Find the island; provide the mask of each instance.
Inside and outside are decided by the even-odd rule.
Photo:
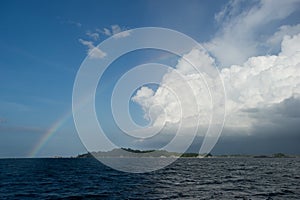
[[[295,156],[287,155],[283,153],[276,153],[272,155],[247,155],[243,154],[223,155],[213,155],[210,153],[202,154],[194,153],[190,153],[186,152],[186,153],[171,152],[164,150],[142,150],[127,148],[119,148],[108,151],[88,152],[83,154],[79,154],[76,158],[90,158],[94,157],[105,158],[117,158],[138,157],[149,157],[170,158],[178,157],[183,158],[294,158],[299,156]]]
[[[209,153],[201,155],[197,153],[183,153],[171,152],[164,150],[140,150],[128,148],[122,148],[118,149],[112,149],[114,150],[103,152],[105,151],[91,152],[90,152],[83,154],[78,155],[77,158],[81,158],[100,157],[158,157],[162,158],[173,157],[181,157],[185,158],[198,157],[211,157],[213,156]]]

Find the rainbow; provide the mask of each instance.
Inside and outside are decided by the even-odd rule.
[[[72,117],[72,109],[70,109],[51,125],[51,126],[43,135],[39,140],[35,146],[31,149],[27,156],[27,157],[32,158],[36,157],[39,152],[49,140],[70,117]],[[159,60],[167,60],[173,57],[175,55],[163,54],[161,56],[157,57],[149,58],[151,59],[147,62],[153,62]]]
[[[72,115],[72,110],[73,109],[69,110],[51,125],[51,126],[43,135],[38,142],[32,149],[28,154],[29,159],[30,158],[32,158],[36,157],[39,152],[42,148],[56,132]]]

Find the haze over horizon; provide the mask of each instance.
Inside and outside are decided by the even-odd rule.
[[[211,154],[271,154],[279,152],[290,154],[300,154],[299,142],[300,136],[300,2],[296,0],[276,1],[257,0],[253,1],[199,1],[193,0],[188,2],[181,0],[169,1],[121,1],[117,3],[110,1],[50,1],[46,4],[36,0],[22,1],[13,0],[0,2],[0,51],[1,87],[0,110],[0,158],[9,157],[75,156],[86,151],[78,136],[72,117],[72,97],[73,85],[78,69],[87,55],[96,59],[103,59],[108,55],[103,49],[95,48],[100,43],[110,37],[120,40],[131,36],[131,29],[143,27],[163,27],[179,31],[191,37],[198,42],[207,50],[207,54],[197,49],[193,49],[183,55],[198,66],[210,66],[219,70],[225,89],[226,97],[225,124],[220,138]],[[115,85],[122,75],[137,65],[156,62],[168,65],[182,73],[193,90],[195,98],[203,116],[200,120],[203,130],[207,129],[209,119],[205,114],[209,115],[211,110],[208,92],[201,86],[202,76],[191,69],[191,65],[183,59],[164,51],[147,49],[131,52],[121,57],[110,65],[98,85],[96,97],[97,117],[111,140],[122,147],[142,149],[161,147],[172,138],[167,134],[155,138],[147,143],[142,140],[130,140],[128,136],[122,134],[114,122],[110,100]],[[153,84],[145,85],[137,89],[132,96],[129,107],[133,120],[140,125],[147,125],[151,120],[150,129],[164,123],[168,124],[166,132],[171,134],[179,121],[180,110],[172,93],[164,88],[165,84],[187,98],[181,104],[191,109],[183,115],[183,119],[194,119],[198,113],[189,100],[189,94],[172,70],[160,75],[160,86]],[[189,149],[190,152],[198,152],[202,141],[202,136],[200,132]],[[188,135],[193,125],[185,127],[183,133]],[[153,106],[159,106],[165,109],[153,110]]]

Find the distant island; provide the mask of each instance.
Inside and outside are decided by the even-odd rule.
[[[210,153],[201,155],[196,153],[185,153],[181,154],[176,152],[169,152],[165,150],[139,150],[128,148],[122,148],[118,149],[114,149],[110,151],[104,152],[101,151],[97,152],[90,152],[83,154],[78,155],[77,158],[81,158],[98,157],[126,157],[162,157],[160,158],[169,157],[209,157],[213,156]]]
[[[254,158],[288,158],[297,157],[295,156],[288,155],[281,153],[276,153],[272,155],[246,155],[242,154],[226,155],[213,155],[210,153],[205,154],[191,153],[185,153],[169,152],[165,150],[139,150],[128,148],[121,148],[117,149],[114,149],[110,151],[102,152],[104,151],[94,152],[90,152],[78,155],[76,158],[89,158],[93,157],[106,158],[119,158],[140,157],[149,157],[170,158],[174,158],[178,157],[185,158],[212,158],[210,157],[219,158],[237,158],[241,157]]]

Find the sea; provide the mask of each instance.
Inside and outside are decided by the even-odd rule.
[[[300,199],[300,158],[205,158],[201,159],[193,158],[181,158],[167,167],[153,172],[136,174],[117,171],[102,164],[97,160],[92,158],[47,158],[41,159],[0,159],[0,199],[119,199],[245,199]]]

